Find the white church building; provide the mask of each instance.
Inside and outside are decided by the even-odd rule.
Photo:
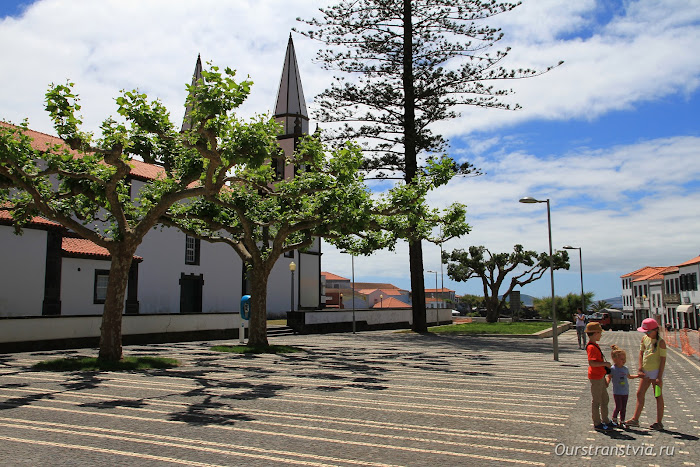
[[[0,210],[0,323],[10,318],[88,316],[99,317],[102,312],[110,263],[109,252],[52,221],[39,217],[23,228],[23,235],[15,235],[9,212]],[[241,297],[248,292],[243,263],[233,249],[226,245],[210,243],[193,238],[174,228],[158,228],[149,233],[138,248],[130,272],[124,314],[136,317],[159,315],[199,315],[195,331],[213,327],[215,314],[238,314]],[[321,243],[319,238],[315,245],[306,251],[295,251],[280,258],[270,276],[267,303],[269,317],[284,316],[289,309],[306,310],[322,308]],[[281,148],[287,153],[292,152],[301,134],[308,134],[309,122],[293,44],[290,35],[274,112],[275,119],[283,125],[283,131],[278,138]],[[133,168],[130,174],[133,194],[158,174],[160,167],[133,160]],[[47,143],[63,143],[59,138],[30,130],[26,133],[34,139],[35,148],[44,148]],[[199,57],[195,70],[195,79],[202,68]],[[294,167],[284,167],[285,175],[292,176]],[[290,272],[290,262],[297,264],[294,276]],[[206,315],[210,316],[212,322],[206,325]],[[125,320],[125,336],[128,327]],[[7,321],[0,326],[6,328]],[[0,343],[4,342],[0,332]]]

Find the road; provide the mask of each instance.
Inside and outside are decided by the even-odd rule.
[[[700,361],[670,350],[665,380],[666,430],[659,432],[643,428],[604,434],[592,431],[585,352],[577,348],[575,330],[560,335],[560,362],[552,361],[551,340],[427,335],[381,331],[354,334],[300,335],[273,337],[271,343],[299,346],[307,352],[281,355],[238,356],[210,351],[211,345],[223,342],[199,342],[125,347],[125,355],[157,355],[177,358],[183,363],[178,369],[141,372],[52,373],[28,371],[32,363],[60,356],[97,355],[94,349],[0,355],[0,457],[4,465],[247,465],[349,465],[589,465],[593,462],[601,466],[697,465],[700,455]],[[628,366],[634,368],[640,332],[606,332],[600,345],[607,350],[612,342],[628,350]],[[653,397],[650,393],[642,420],[642,428],[655,420]],[[627,413],[634,411],[632,396]]]

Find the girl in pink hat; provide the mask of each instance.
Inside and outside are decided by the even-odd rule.
[[[659,430],[663,429],[662,419],[664,410],[664,404],[662,392],[662,376],[664,371],[666,359],[666,344],[659,334],[659,324],[654,318],[646,318],[637,330],[646,333],[641,342],[639,357],[639,376],[641,380],[637,392],[637,401],[633,418],[625,422],[627,426],[634,427],[639,426],[639,418],[643,409],[645,394],[650,385],[653,385],[656,398],[657,412],[656,422],[652,424],[649,428]]]

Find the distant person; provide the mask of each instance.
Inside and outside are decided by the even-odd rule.
[[[626,410],[629,393],[629,384],[628,379],[634,379],[639,377],[639,375],[630,375],[628,369],[625,365],[626,361],[626,352],[615,345],[610,346],[612,350],[611,354],[613,365],[611,368],[611,373],[607,375],[607,380],[608,386],[612,381],[613,385],[613,394],[615,406],[612,416],[611,422],[613,426],[619,426],[617,417],[620,416],[620,421],[623,425],[626,418]]]
[[[586,347],[589,365],[588,372],[588,378],[591,384],[592,406],[592,417],[594,429],[598,431],[609,431],[613,429],[608,416],[608,411],[609,397],[607,389],[608,384],[605,377],[611,366],[610,362],[606,362],[602,351],[597,343],[601,339],[603,331],[601,325],[597,322],[591,322],[586,326],[585,331],[588,337],[589,341]]]
[[[579,350],[586,348],[586,331],[585,333],[586,325],[586,317],[579,306],[574,317],[575,317],[575,325],[577,334]]]
[[[641,342],[639,356],[639,377],[642,378],[637,391],[637,400],[634,414],[632,418],[625,423],[629,426],[639,426],[639,418],[643,409],[645,394],[651,384],[654,388],[657,410],[656,422],[650,425],[650,429],[663,430],[662,418],[664,411],[664,401],[662,391],[662,377],[664,372],[667,352],[665,341],[660,337],[658,322],[653,318],[643,319],[642,326],[636,330],[646,333]]]

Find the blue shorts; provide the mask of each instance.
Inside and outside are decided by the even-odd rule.
[[[645,371],[645,378],[647,379],[654,380],[658,377],[659,369],[655,369],[657,370],[651,370]]]

